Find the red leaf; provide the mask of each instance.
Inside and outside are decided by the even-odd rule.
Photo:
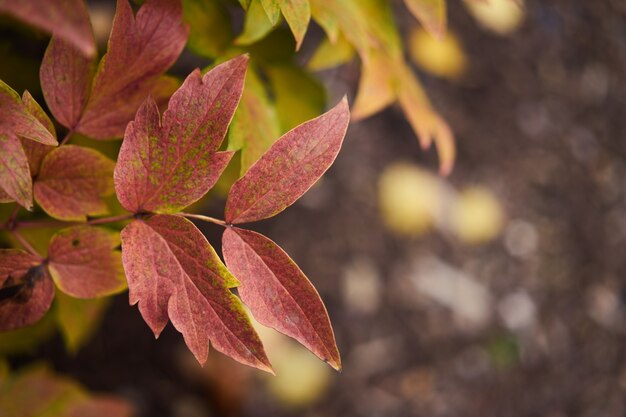
[[[198,70],[191,73],[180,88],[171,98],[161,124],[157,107],[152,99],[147,99],[138,111],[134,121],[128,125],[115,170],[115,187],[118,198],[124,208],[132,212],[146,212],[175,213],[202,197],[215,183],[232,156],[232,152],[216,152],[222,141],[241,96],[248,58],[242,55],[217,66],[202,77]]]
[[[250,308],[253,315],[261,324],[271,327],[297,340],[323,360],[337,370],[341,370],[341,361],[328,315],[326,309],[315,288],[295,263],[276,243],[264,236],[255,232],[234,228],[226,228],[223,237],[223,253],[226,264],[241,283],[238,292],[245,304]]]
[[[38,175],[41,163],[45,155],[54,149],[54,147],[30,140],[21,139],[22,146],[27,157],[30,170],[31,177],[35,177]],[[34,116],[55,138],[56,136],[56,131],[53,123],[45,112],[28,91],[25,91],[22,96],[22,101],[28,112]]]
[[[87,10],[82,0],[0,0],[0,13],[4,12],[40,28],[48,32],[52,33],[70,43],[80,50],[84,56],[95,56],[96,49],[89,18]]]
[[[16,201],[21,205],[29,210],[32,210],[32,180],[29,170],[28,161],[19,139],[13,135],[0,133],[0,187],[5,193],[9,201]],[[5,196],[3,200],[8,200]]]
[[[55,149],[44,157],[39,174],[35,183],[34,190],[36,200],[49,215],[60,220],[73,221],[85,221],[87,216],[107,214],[107,207],[101,197],[113,194],[113,187],[112,178],[114,166],[114,162],[93,149],[70,145],[66,145]]]
[[[5,83],[0,80],[0,134],[12,134],[49,145],[58,145],[56,139],[50,131],[30,112],[17,93]]]
[[[76,298],[93,298],[113,294],[126,289],[126,283],[124,278],[120,252],[113,249],[120,244],[109,231],[89,226],[76,226],[59,231],[51,240],[48,249],[50,274],[58,287],[64,292]]]
[[[191,222],[181,217],[170,215],[156,215],[146,220],[133,221],[121,233],[123,249],[122,258],[128,282],[131,305],[138,303],[140,312],[157,337],[165,326],[169,316],[175,328],[183,334],[186,343],[201,365],[207,360],[209,340],[216,349],[245,364],[270,372],[271,368],[260,340],[252,327],[240,301],[228,288],[234,280],[206,239]]]
[[[53,36],[43,58],[40,69],[40,77],[43,94],[50,110],[59,123],[70,129],[74,129],[80,120],[83,111],[88,99],[95,68],[95,57],[89,58],[78,52],[71,44],[60,38]]]
[[[256,221],[274,216],[292,204],[308,190],[323,174],[336,158],[342,144],[350,117],[347,101],[345,97],[339,104],[326,113],[293,129],[284,135],[253,165],[243,177],[233,184],[228,196],[225,212],[226,223],[235,224]]]
[[[108,51],[101,61],[94,82],[90,97],[76,130],[81,133],[99,139],[104,139],[121,136],[127,124],[133,117],[137,109],[151,91],[161,91],[160,83],[164,82],[160,77],[176,60],[184,47],[188,34],[188,27],[182,23],[182,8],[179,0],[147,0],[135,17],[127,0],[118,0],[116,13],[108,45]]]
[[[54,296],[54,286],[48,275],[45,267],[41,263],[41,259],[22,251],[13,249],[0,249],[0,331],[6,331],[30,325],[40,320],[50,307]]]

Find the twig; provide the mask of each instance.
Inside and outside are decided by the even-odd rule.
[[[196,219],[220,225],[220,226],[227,227],[228,225],[226,222],[220,219],[215,218],[208,216],[196,214],[186,213],[182,212],[178,214],[183,216],[183,217]]]
[[[12,234],[15,238],[21,245],[24,249],[33,255],[41,259],[42,260],[44,259],[22,235],[16,230],[11,230]]]

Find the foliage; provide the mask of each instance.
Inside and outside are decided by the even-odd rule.
[[[57,288],[59,317],[69,316],[60,322],[71,349],[84,337],[80,321],[70,319],[78,309],[98,315],[102,304],[81,304],[75,300],[105,297],[129,289],[130,304],[138,304],[141,315],[157,337],[170,319],[200,364],[207,360],[209,345],[241,362],[272,373],[262,344],[240,300],[230,289],[237,287],[240,296],[260,322],[291,336],[338,370],[341,364],[330,321],[319,295],[306,276],[276,243],[238,225],[272,217],[291,205],[313,185],[331,165],[340,150],[350,117],[346,98],[325,114],[301,124],[299,119],[284,119],[282,126],[295,127],[279,138],[278,117],[269,105],[263,82],[253,72],[246,82],[249,55],[239,55],[224,61],[204,74],[193,70],[178,89],[178,81],[164,73],[178,58],[187,41],[189,27],[184,22],[181,4],[173,0],[147,0],[135,16],[127,0],[119,0],[106,53],[99,62],[92,52],[94,37],[91,32],[77,41],[76,32],[54,31],[40,67],[41,88],[49,110],[67,134],[58,142],[56,126],[27,90],[21,97],[5,83],[0,84],[1,189],[3,202],[15,202],[15,208],[3,227],[23,249],[0,249],[0,330],[13,330],[38,322],[51,307]],[[232,185],[226,203],[224,220],[182,212],[212,189],[238,149],[242,150],[242,176]],[[77,134],[98,140],[124,137],[116,162],[93,147],[66,144]],[[189,218],[208,221],[224,227],[223,251],[227,266]],[[300,42],[306,28],[297,3],[283,2],[273,11],[283,13]],[[56,229],[42,255],[24,236],[23,232],[40,227]],[[53,221],[25,221],[20,218],[20,206],[32,211],[34,201]],[[220,150],[243,94],[243,104],[234,123],[227,150]],[[117,215],[101,218],[112,210],[108,197],[114,193],[121,206]],[[24,11],[10,1],[0,4],[19,18]],[[258,114],[252,108],[266,109],[259,126],[261,142],[255,144]],[[274,75],[284,83],[290,80],[276,68]],[[107,224],[123,226],[121,232],[100,226]],[[81,2],[82,25],[89,22]],[[69,7],[71,2],[58,1],[57,7]],[[35,15],[26,21],[41,26]],[[273,118],[264,128],[262,120]]]

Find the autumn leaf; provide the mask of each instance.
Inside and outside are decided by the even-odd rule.
[[[27,156],[20,142],[21,138],[39,142],[46,145],[56,145],[57,141],[51,132],[29,110],[27,106],[13,89],[0,80],[0,187],[8,197],[28,209],[32,209],[32,183]],[[27,104],[32,107],[32,102]]]
[[[309,0],[279,0],[281,11],[296,40],[296,50],[299,50],[307,30],[311,17],[311,12]]]
[[[261,3],[261,0],[251,0],[250,4],[247,10],[244,22],[243,32],[235,40],[235,45],[249,45],[263,38],[275,27],[277,23],[272,23]]]
[[[30,325],[40,320],[50,307],[54,296],[54,286],[41,259],[24,251],[13,249],[0,249],[0,331],[11,330]]]
[[[48,250],[49,270],[52,277],[58,288],[67,294],[77,298],[94,298],[117,293],[126,288],[122,265],[120,252],[114,249],[119,245],[119,240],[114,238],[107,230],[85,225],[67,228],[60,231],[51,239]]]
[[[235,281],[206,239],[190,221],[174,215],[156,215],[148,219],[135,221],[122,230],[123,262],[128,281],[131,304],[139,303],[139,309],[144,319],[158,338],[169,318],[176,329],[182,333],[187,345],[199,362],[203,365],[207,358],[210,342],[218,350],[242,363],[270,372],[271,368],[262,345],[247,316],[238,298],[228,290]]]
[[[63,338],[67,351],[73,354],[77,353],[80,348],[87,343],[94,334],[99,330],[104,315],[112,299],[107,297],[88,299],[81,299],[72,297],[59,290],[55,297],[55,309],[54,309],[56,324]]]
[[[323,40],[307,63],[307,68],[313,71],[317,71],[332,68],[349,62],[355,57],[355,48],[347,41],[343,35],[339,35],[337,39],[333,42],[327,38]]]
[[[314,184],[330,166],[338,154],[346,132],[349,120],[349,112],[346,98],[328,112],[295,128],[281,137],[231,188],[226,204],[225,219],[228,224],[236,224],[256,221],[274,216],[292,204]]]
[[[251,165],[259,159],[263,154],[280,136],[280,128],[274,104],[270,100],[268,92],[262,81],[255,71],[248,71],[241,100],[230,127],[229,132],[228,150],[241,150],[241,176],[245,173]]]
[[[50,216],[61,220],[72,221],[85,221],[87,216],[107,214],[107,207],[101,197],[111,195],[114,190],[112,178],[115,163],[93,149],[70,145],[66,145],[55,149],[46,155],[42,162],[39,174],[35,182],[34,189],[35,199],[39,204]]]
[[[122,136],[127,123],[132,119],[137,109],[149,93],[160,103],[168,98],[173,91],[171,79],[162,75],[176,60],[184,47],[188,33],[188,27],[182,23],[182,8],[179,1],[165,0],[147,0],[135,17],[127,0],[118,0],[116,13],[108,44],[107,52],[100,62],[94,76],[93,71],[94,61],[81,57],[76,49],[66,42],[53,38],[44,58],[41,70],[42,86],[46,100],[57,120],[69,129],[96,139],[106,139]]]
[[[275,243],[261,234],[237,228],[226,228],[223,237],[223,253],[226,264],[241,283],[238,292],[245,304],[250,308],[254,318],[262,324],[273,328],[297,340],[323,360],[337,370],[341,370],[341,363],[333,332],[327,312],[319,295],[309,280],[289,256]]]
[[[83,0],[30,0],[26,1],[14,0],[0,0],[0,13],[7,13],[21,20],[55,35],[71,44],[85,56],[94,56],[96,52],[96,47],[92,32],[89,16]]]
[[[445,37],[447,23],[446,12],[446,0],[404,0],[407,7],[411,12],[424,26],[432,35],[441,40]]]
[[[147,99],[138,111],[135,120],[128,125],[115,170],[115,187],[118,198],[123,207],[132,212],[175,213],[202,197],[215,183],[232,156],[232,152],[217,152],[241,97],[248,60],[247,56],[240,56],[219,65],[203,76],[196,70],[189,75],[179,90],[171,98],[161,123],[157,107],[152,99]]]

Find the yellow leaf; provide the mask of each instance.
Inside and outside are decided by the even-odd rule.
[[[245,18],[243,31],[235,41],[235,44],[240,45],[249,45],[265,37],[272,29],[275,25],[272,24],[259,0],[252,0],[247,10]]]
[[[311,12],[309,0],[280,0],[280,8],[284,17],[296,40],[296,50],[299,50],[307,30],[311,17]]]
[[[332,68],[341,65],[350,61],[355,57],[355,50],[351,44],[347,41],[343,35],[339,35],[337,39],[334,43],[328,38],[324,39],[306,65],[310,70],[317,71]]]
[[[411,57],[415,63],[426,71],[437,76],[450,79],[457,79],[462,75],[466,68],[467,64],[465,55],[459,42],[451,32],[441,39],[437,39],[427,32],[421,29],[414,29],[411,33],[409,39],[409,52]]]
[[[524,18],[523,0],[491,0],[483,2],[474,1],[470,2],[466,1],[465,4],[469,11],[480,24],[485,28],[501,35],[506,35],[515,31],[521,24]]]
[[[411,12],[433,36],[441,39],[445,36],[447,23],[446,14],[446,4],[445,0],[404,0],[407,7]]]

